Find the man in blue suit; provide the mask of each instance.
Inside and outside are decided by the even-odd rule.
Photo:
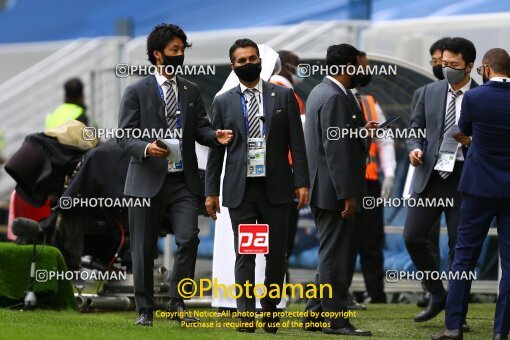
[[[492,220],[496,217],[497,221],[502,273],[494,321],[494,339],[507,339],[510,328],[510,77],[510,56],[504,49],[494,48],[486,53],[477,71],[483,77],[484,85],[465,93],[462,104],[459,127],[463,134],[473,138],[468,150],[458,190],[462,193],[461,212],[454,257],[451,270],[459,279],[450,281],[446,307],[445,328],[441,333],[434,335],[431,339],[462,339],[462,323],[467,314],[471,283],[468,273],[474,269]]]

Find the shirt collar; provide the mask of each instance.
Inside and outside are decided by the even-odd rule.
[[[328,75],[325,77],[332,81],[341,88],[344,93],[347,94],[345,87],[337,80],[331,76],[329,75]]]
[[[510,78],[498,77],[493,77],[489,80],[492,81],[501,82],[505,82],[510,83]]]
[[[458,90],[462,91],[462,95],[463,94],[469,90],[470,90],[471,86],[471,84],[473,80],[470,77],[470,80],[461,88]],[[448,84],[449,91],[453,91],[453,90],[450,84]]]
[[[259,81],[253,88],[259,91],[259,93],[262,93],[262,80],[260,79]],[[247,88],[244,84],[240,83],[240,87],[241,93],[245,94],[244,93],[244,92]]]
[[[156,72],[155,76],[157,83],[161,86],[165,85],[166,81],[169,80],[175,82],[176,80],[175,76],[171,79],[166,78],[166,77],[158,72]]]

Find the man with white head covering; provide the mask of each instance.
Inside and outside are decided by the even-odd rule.
[[[305,147],[298,106],[292,90],[266,82],[261,79],[261,60],[258,46],[250,39],[238,39],[229,50],[232,68],[240,81],[239,85],[216,97],[212,105],[211,114],[213,126],[230,126],[240,135],[234,137],[227,153],[223,186],[223,205],[228,207],[232,223],[236,253],[235,276],[237,284],[246,288],[246,282],[251,284],[237,300],[237,310],[248,313],[238,330],[244,332],[255,332],[254,317],[250,316],[255,310],[255,301],[253,287],[255,279],[255,254],[245,254],[239,248],[239,226],[245,224],[267,224],[268,250],[266,256],[266,272],[264,283],[268,291],[277,285],[282,293],[286,264],[286,253],[287,217],[290,203],[295,196],[299,201],[299,208],[305,205],[308,199],[308,191],[309,181]],[[221,177],[225,152],[217,152],[211,149],[209,153],[206,174],[206,208],[210,216],[215,220],[220,210],[219,198]],[[281,299],[280,293],[277,297],[267,295],[260,300],[264,312],[274,312]],[[266,313],[262,321],[265,332],[276,333],[279,319],[271,313]],[[293,170],[289,165],[287,156],[290,149],[293,159]]]

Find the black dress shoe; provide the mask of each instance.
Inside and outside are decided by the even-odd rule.
[[[462,330],[458,329],[450,330],[444,327],[443,331],[437,334],[431,336],[431,340],[442,340],[453,339],[462,340],[463,338]]]
[[[255,319],[253,318],[241,318],[240,327],[239,325],[236,329],[237,332],[251,333],[254,333],[256,328],[255,325]]]
[[[142,311],[144,312],[140,312],[137,319],[135,323],[136,326],[146,326],[151,327],[153,324],[153,315],[152,311]]]
[[[498,333],[494,335],[493,340],[508,340],[508,335],[505,335]]]
[[[349,325],[343,328],[328,328],[326,327],[322,328],[322,332],[325,334],[345,335],[356,336],[372,336],[372,332],[370,331],[366,331],[360,330],[353,326],[353,325]]]
[[[316,318],[307,317],[303,318],[302,317],[303,330],[313,332],[320,331],[323,329],[318,325],[323,322],[324,322],[324,318],[320,317]]]
[[[280,318],[276,315],[277,310],[277,306],[270,302],[263,300],[260,301],[263,311],[262,323],[264,331],[268,333],[273,333],[271,334],[277,333],[280,321]]]
[[[180,322],[191,323],[196,323],[200,321],[199,319],[193,316],[191,312],[188,311],[183,301],[171,302],[173,301],[169,302],[166,308],[167,313],[168,312],[174,312],[172,313],[178,312],[172,318],[172,320],[177,320],[180,324]]]
[[[416,322],[423,322],[428,321],[432,319],[437,316],[440,312],[444,310],[446,305],[446,295],[445,293],[443,297],[438,299],[433,296],[431,296],[428,306],[414,318],[415,323]]]
[[[367,310],[367,307],[364,305],[357,302],[351,299],[350,304],[346,309],[349,310]]]
[[[430,299],[430,294],[428,291],[424,291],[420,300],[417,301],[417,306],[423,308],[427,307],[429,303]]]

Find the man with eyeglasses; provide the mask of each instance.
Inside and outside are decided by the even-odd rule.
[[[454,258],[451,269],[459,278],[450,281],[445,316],[445,329],[439,334],[432,336],[432,339],[463,339],[461,324],[467,313],[471,284],[467,273],[473,271],[478,260],[484,240],[493,219],[497,218],[499,252],[501,259],[502,277],[500,283],[494,322],[494,340],[507,339],[510,328],[510,283],[508,278],[510,274],[510,146],[508,142],[510,134],[510,57],[507,51],[496,47],[485,54],[481,65],[477,70],[482,77],[484,85],[465,94],[458,126],[465,135],[473,136],[473,141],[468,152],[459,186],[463,201],[461,212]]]
[[[461,197],[457,190],[464,161],[464,150],[471,142],[470,138],[459,132],[454,133],[460,114],[460,107],[464,93],[478,85],[469,77],[476,57],[476,50],[472,42],[463,38],[457,37],[446,40],[442,57],[442,68],[445,79],[425,86],[411,117],[410,130],[426,129],[426,138],[411,138],[407,140],[411,165],[416,168],[413,183],[411,197],[417,201],[433,198],[437,201],[448,202],[453,201],[453,205],[421,206],[409,207],[404,228],[405,244],[413,262],[419,271],[435,272],[439,267],[437,259],[428,247],[428,237],[432,228],[443,212],[445,213],[449,240],[449,259],[452,259],[460,213],[459,209]],[[413,319],[418,323],[434,319],[445,307],[447,293],[440,279],[427,278],[425,285],[431,296],[428,306]],[[451,153],[446,152],[446,143],[455,145],[455,141],[459,143]]]

